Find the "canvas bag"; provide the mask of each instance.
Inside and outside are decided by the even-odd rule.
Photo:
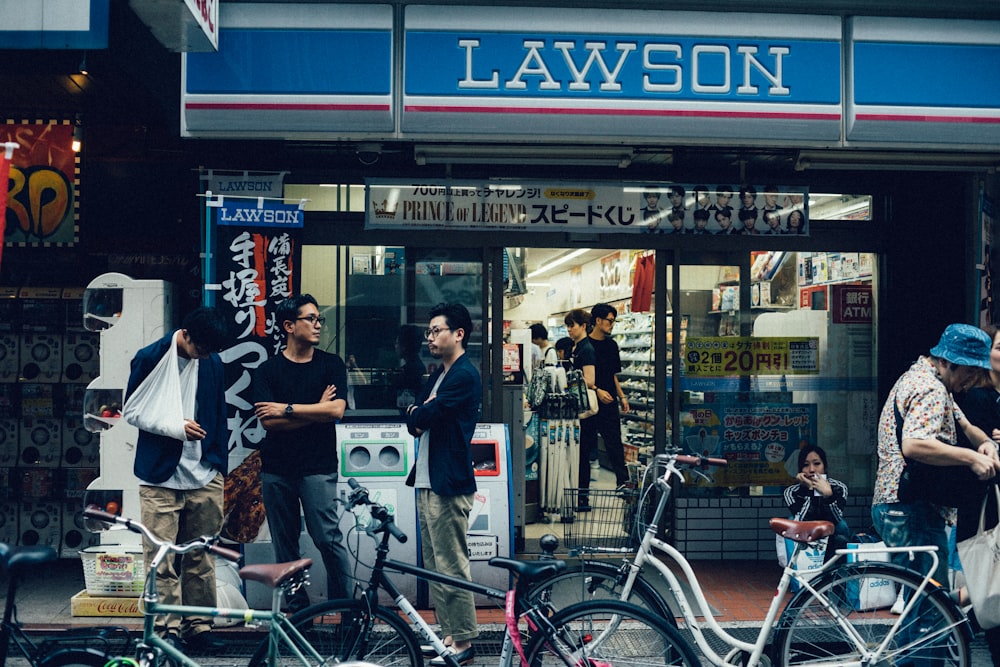
[[[575,397],[577,402],[578,418],[582,420],[597,414],[599,407],[596,391],[587,387],[582,371],[575,369],[567,372],[567,381],[570,393]]]
[[[897,592],[895,584],[890,580],[879,577],[867,577],[862,579],[848,582],[847,597],[855,610],[864,611],[891,607],[897,599]],[[848,563],[868,561],[890,562],[890,557],[888,553],[877,551],[885,548],[885,542],[852,542],[847,545],[847,549],[857,552],[848,556]]]
[[[174,333],[172,341],[166,352],[154,368],[127,399],[123,407],[123,416],[128,423],[141,430],[172,438],[183,442],[187,440],[184,426],[186,418],[194,418],[184,414],[184,398],[182,388],[190,392],[196,391],[196,382],[189,381],[192,374],[196,375],[198,371],[198,360],[193,359],[180,372],[176,342],[177,336],[182,335],[179,330]],[[190,403],[194,403],[193,396],[188,396]]]
[[[985,515],[987,504],[994,495],[1000,507],[1000,487],[994,484],[992,494],[987,493],[983,501],[977,534],[957,544],[960,559],[968,586],[968,590],[978,622],[983,629],[989,629],[1000,626],[1000,525],[985,530]]]

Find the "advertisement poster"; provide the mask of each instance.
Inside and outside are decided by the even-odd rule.
[[[567,183],[555,181],[447,181],[433,184],[369,179],[366,183],[366,229],[449,229],[490,230],[618,232],[656,234],[759,234],[764,235],[809,234],[807,191],[800,186],[788,187],[772,185],[700,185],[660,183]]]
[[[689,377],[719,377],[767,375],[818,374],[820,367],[818,337],[772,337],[722,336],[718,337],[688,337],[685,351],[686,373]]]
[[[716,487],[735,487],[753,485],[787,485],[798,471],[798,450],[808,444],[816,442],[817,432],[817,406],[812,404],[748,403],[722,403],[695,405],[682,414],[682,443],[686,450],[694,454],[727,459],[728,466],[713,469],[711,473]],[[698,485],[708,485],[704,480],[697,480]]]
[[[303,213],[298,204],[290,205],[280,201],[219,197],[208,200],[206,208],[213,231],[215,264],[213,274],[217,289],[213,292],[215,304],[231,322],[237,337],[237,344],[221,353],[226,366],[227,399],[231,437],[229,450],[258,445],[265,434],[253,413],[251,382],[252,373],[261,363],[278,352],[284,336],[274,318],[274,304],[296,292],[300,281],[301,236]]]
[[[78,198],[77,155],[72,149],[74,126],[69,123],[0,124],[0,143],[13,142],[18,144],[11,157],[7,182],[7,202],[3,240],[8,244],[45,245],[50,244],[71,245],[77,241],[76,211]]]

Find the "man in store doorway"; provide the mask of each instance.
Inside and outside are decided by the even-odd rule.
[[[588,453],[592,462],[598,459],[598,433],[602,437],[610,465],[616,476],[616,482],[620,489],[629,479],[624,457],[624,448],[621,435],[619,400],[621,404],[621,412],[628,413],[630,409],[628,401],[616,375],[622,370],[618,344],[610,337],[617,317],[617,310],[608,304],[598,303],[591,310],[593,329],[589,336],[596,354],[595,381],[599,410],[592,418],[581,420],[581,448]]]

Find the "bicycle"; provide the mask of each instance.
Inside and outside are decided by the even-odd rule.
[[[604,596],[617,592],[618,599],[628,599],[641,580],[640,570],[649,563],[665,580],[693,641],[713,665],[751,667],[771,664],[793,667],[809,665],[881,665],[926,664],[969,665],[970,623],[958,606],[930,575],[937,563],[936,546],[879,548],[876,553],[907,554],[912,561],[917,553],[929,553],[932,563],[926,575],[891,563],[869,561],[843,563],[843,557],[855,552],[841,548],[820,568],[806,573],[795,570],[795,558],[806,546],[832,534],[835,526],[826,521],[806,522],[776,518],[770,520],[770,527],[776,533],[795,542],[795,548],[783,572],[757,638],[752,642],[740,640],[719,625],[689,562],[676,548],[657,538],[658,526],[667,508],[674,478],[684,481],[683,469],[709,479],[703,468],[726,465],[726,460],[684,455],[677,451],[657,455],[655,481],[644,490],[647,494],[655,487],[661,494],[634,558],[623,561],[624,580],[617,589],[609,582]],[[857,592],[870,581],[894,585],[906,602],[898,616],[883,608],[861,610]],[[678,578],[657,553],[676,564],[691,589],[697,608],[697,616]],[[709,643],[706,629],[730,651],[723,656]],[[794,580],[802,587],[781,610],[781,605]],[[561,585],[568,586],[569,577],[586,578],[586,570],[562,576]],[[535,587],[544,589],[550,582],[540,581]],[[701,665],[700,661],[679,664]],[[766,641],[774,634],[769,648]],[[686,635],[682,640],[691,647]]]
[[[16,648],[18,653],[33,667],[103,667],[112,655],[111,645],[121,642],[126,645],[129,641],[129,633],[125,628],[116,626],[77,628],[61,632],[58,637],[47,638],[36,644],[26,633],[17,618],[16,601],[19,578],[29,569],[56,560],[58,555],[53,548],[45,546],[31,546],[15,547],[0,542],[0,570],[8,574],[7,594],[0,629],[0,666],[5,665],[11,648]]]
[[[366,489],[350,478],[351,491],[347,503],[352,507],[366,504],[372,518],[365,531],[376,540],[376,555],[369,580],[357,599],[324,601],[292,616],[291,620],[324,655],[334,658],[372,659],[388,667],[403,665],[422,667],[421,640],[432,648],[451,667],[459,665],[440,638],[386,574],[388,570],[460,588],[504,602],[506,623],[498,664],[502,667],[510,667],[516,658],[533,667],[556,664],[566,667],[598,667],[660,665],[676,660],[694,661],[695,655],[672,626],[643,609],[621,601],[585,601],[557,610],[533,600],[526,594],[534,581],[560,573],[566,566],[562,561],[519,561],[495,556],[489,564],[506,569],[518,577],[513,590],[505,591],[451,577],[413,565],[389,559],[390,536],[403,543],[408,537],[395,525],[393,515],[383,506],[370,500]],[[251,660],[250,667],[264,667],[266,656],[263,645]],[[387,593],[395,608],[379,605],[379,591]],[[294,655],[279,654],[275,662],[293,662]],[[409,620],[404,621],[397,609]]]
[[[244,579],[259,582],[272,589],[272,609],[265,610],[228,609],[187,605],[164,604],[159,601],[156,579],[156,571],[165,558],[200,550],[205,550],[234,562],[240,561],[241,553],[217,545],[218,536],[203,536],[181,545],[159,538],[138,521],[109,513],[95,506],[88,506],[84,511],[88,529],[95,531],[106,530],[116,524],[139,534],[156,548],[156,553],[148,565],[140,603],[143,614],[143,634],[135,649],[135,658],[121,657],[86,667],[127,667],[156,667],[166,660],[177,666],[200,667],[199,663],[186,655],[170,641],[157,635],[154,630],[154,620],[156,615],[173,614],[181,616],[205,616],[226,618],[268,625],[267,636],[261,644],[264,665],[273,665],[280,647],[290,647],[290,652],[303,667],[319,667],[329,664],[329,656],[322,655],[289,620],[280,610],[282,596],[293,593],[306,583],[312,560],[307,558],[285,563],[251,565],[242,568],[239,575]]]

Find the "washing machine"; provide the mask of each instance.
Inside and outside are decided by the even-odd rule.
[[[21,337],[20,352],[20,381],[27,382],[59,383],[62,379],[63,370],[62,353],[62,334],[54,333],[23,333]]]
[[[21,367],[19,362],[20,356],[20,336],[12,333],[0,333],[0,382],[7,383],[17,382],[19,377]]]
[[[82,417],[65,417],[62,421],[62,448],[61,467],[66,468],[97,468],[100,464],[100,441],[99,434],[90,431],[84,427]]]
[[[52,501],[33,501],[27,500],[21,502],[19,544],[23,546],[49,546],[59,550],[62,534],[61,526],[62,520],[62,509],[59,503]]]
[[[18,465],[19,447],[19,439],[20,429],[18,420],[14,419],[0,419],[0,467],[13,467]]]
[[[61,461],[62,453],[62,425],[60,420],[49,418],[22,418],[21,423],[20,449],[19,462],[20,466],[58,467]]]
[[[60,557],[65,558],[79,557],[79,551],[88,547],[100,545],[100,534],[92,533],[85,528],[82,503],[78,501],[64,503],[62,507]]]
[[[98,333],[86,332],[68,332],[63,336],[62,355],[62,383],[88,384],[100,375],[100,358],[99,349],[100,337]]]
[[[20,507],[18,502],[9,500],[5,501],[0,501],[0,542],[10,545],[16,545],[20,537],[19,528],[19,523]]]

